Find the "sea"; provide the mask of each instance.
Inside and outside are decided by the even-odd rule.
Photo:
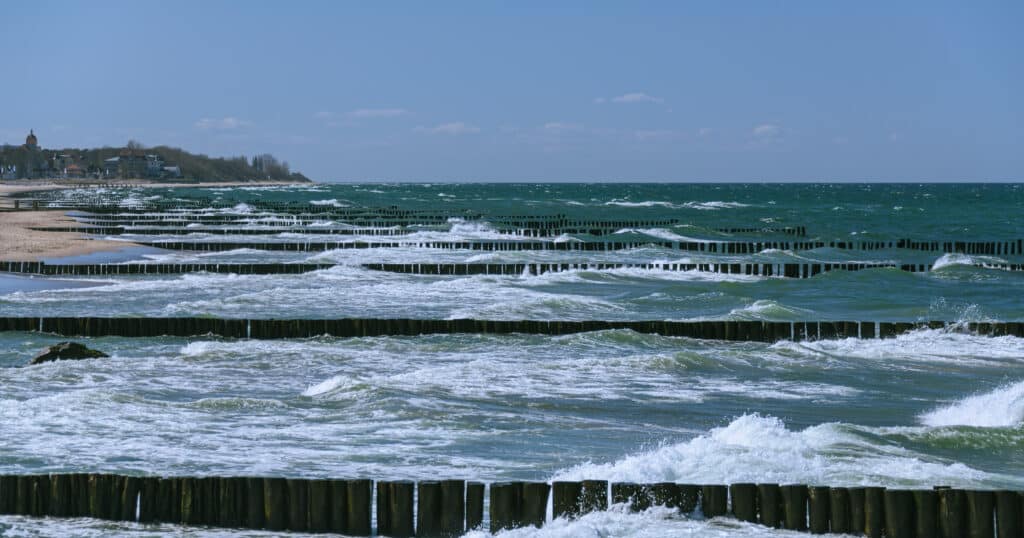
[[[319,183],[289,186],[71,189],[44,194],[51,202],[119,204],[127,209],[148,203],[205,200],[204,213],[252,215],[242,227],[261,228],[288,216],[261,207],[260,202],[296,202],[332,208],[387,207],[448,212],[451,217],[395,237],[311,234],[308,229],[358,227],[329,217],[263,235],[212,235],[196,224],[188,235],[124,234],[105,238],[124,241],[262,242],[401,241],[403,246],[311,252],[241,248],[218,252],[141,248],[50,263],[91,261],[173,263],[331,263],[332,268],[292,275],[189,274],[59,277],[2,276],[0,316],[106,316],[268,318],[368,318],[586,320],[948,321],[946,329],[922,328],[891,338],[731,343],[612,330],[567,335],[483,334],[257,340],[215,337],[78,338],[111,358],[25,366],[43,348],[67,338],[41,333],[0,333],[0,474],[63,472],[375,479],[572,480],[722,484],[748,482],[842,486],[1024,488],[1024,341],[1017,337],[974,334],[967,322],[1024,320],[1024,272],[982,265],[1024,262],[1024,255],[947,253],[906,249],[780,248],[737,254],[678,250],[644,243],[752,239],[835,241],[1015,241],[1024,237],[1024,186],[1017,184],[656,184]],[[436,264],[451,263],[908,263],[932,265],[926,273],[884,268],[823,273],[809,278],[631,268],[569,270],[539,275],[432,275],[392,273],[363,268],[366,263]],[[607,511],[507,532],[503,536],[789,536],[788,531],[657,508],[638,513],[615,505]],[[262,532],[0,515],[2,536],[262,536]],[[607,235],[569,234],[536,238],[510,235],[494,222],[507,215],[563,216],[567,219],[662,223],[617,229]],[[490,240],[567,242],[622,241],[639,245],[621,250],[487,251],[431,247],[427,243]],[[805,239],[782,234],[786,227],[804,227]]]

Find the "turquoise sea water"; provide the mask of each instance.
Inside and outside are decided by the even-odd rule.
[[[260,341],[217,338],[93,338],[86,342],[113,355],[108,360],[23,367],[30,357],[59,337],[26,333],[0,333],[0,472],[99,471],[180,474],[255,474],[320,477],[516,479],[597,478],[626,481],[755,482],[1024,488],[1024,343],[1019,338],[978,336],[964,329],[918,330],[895,339],[760,343],[731,343],[609,331],[566,336],[474,335]],[[946,321],[1024,321],[1024,272],[977,268],[973,263],[1024,262],[1020,255],[972,255],[904,250],[766,249],[749,255],[690,252],[651,246],[615,251],[482,251],[412,247],[314,252],[128,250],[121,258],[157,262],[331,262],[339,266],[307,274],[252,276],[209,274],[32,279],[31,286],[7,276],[0,291],[0,316],[90,316],[355,317],[534,319],[704,319]],[[229,208],[208,209],[209,214],[244,213],[253,217],[243,226],[260,229],[269,217],[253,201],[304,202],[328,207],[389,206],[481,214],[412,230],[401,241],[525,240],[505,235],[493,223],[501,214],[566,215],[568,219],[679,220],[675,225],[618,229],[614,236],[570,236],[529,239],[546,241],[795,239],[781,234],[721,233],[718,228],[806,227],[808,240],[1008,241],[1024,238],[1022,185],[783,185],[375,184],[240,188],[71,191],[52,193],[58,200],[103,200],[122,204],[206,197]],[[879,262],[937,264],[934,272],[909,273],[894,269],[834,272],[807,279],[626,269],[531,275],[426,276],[370,271],[361,263],[518,262],[726,263]],[[786,533],[728,522],[676,518],[657,510],[637,515],[614,511],[515,535],[782,535]],[[0,517],[0,530],[14,535],[181,533],[183,529]],[[117,235],[110,239],[157,241],[282,242],[381,240],[370,236],[304,234],[301,227],[262,236],[204,234],[199,226],[192,235]],[[310,227],[345,227],[327,216]]]

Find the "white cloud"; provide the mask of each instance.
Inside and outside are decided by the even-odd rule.
[[[661,98],[656,97],[640,92],[634,92],[615,97],[610,100],[615,103],[654,103],[659,104],[665,101]]]
[[[434,127],[425,127],[421,126],[414,129],[416,131],[431,134],[458,135],[467,134],[475,134],[480,132],[481,128],[462,122],[451,122],[438,125]]]
[[[889,134],[888,138],[892,142],[900,142],[905,139],[905,135],[901,132],[896,131]]]
[[[348,113],[349,116],[355,118],[389,118],[401,116],[408,114],[407,109],[397,108],[360,108],[352,111]]]
[[[202,118],[195,123],[195,127],[204,130],[233,130],[252,125],[251,122],[228,116],[223,118]]]
[[[606,102],[607,100],[606,98],[602,97],[598,97],[593,99],[593,103],[598,104],[602,104]]]
[[[548,132],[557,133],[574,132],[583,131],[585,126],[577,123],[558,122],[549,122],[543,125],[543,129]]]
[[[713,133],[713,129],[705,127],[698,129],[697,133],[699,137],[704,137],[708,136]]]
[[[779,126],[772,124],[762,124],[754,127],[752,131],[753,136],[764,139],[777,137],[782,132]]]

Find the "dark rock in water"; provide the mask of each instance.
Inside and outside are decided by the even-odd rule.
[[[79,343],[73,342],[61,342],[48,348],[45,352],[33,358],[30,364],[39,364],[59,360],[76,360],[105,357],[110,356],[102,352],[91,349]]]

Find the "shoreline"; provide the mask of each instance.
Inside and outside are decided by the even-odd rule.
[[[12,195],[60,189],[89,188],[171,188],[190,187],[205,188],[214,187],[307,185],[301,182],[261,181],[174,183],[156,182],[145,180],[127,180],[106,184],[69,181],[65,182],[19,180],[11,182],[0,182],[0,257],[5,261],[40,261],[46,258],[59,258],[85,255],[104,252],[112,252],[141,246],[131,242],[91,239],[86,234],[75,232],[49,232],[30,229],[36,227],[85,227],[73,218],[66,215],[67,210],[13,210],[14,202]]]
[[[64,210],[20,210],[0,212],[0,249],[4,261],[40,261],[46,258],[56,258],[85,255],[101,252],[110,252],[139,246],[132,242],[92,239],[82,233],[74,232],[54,232],[33,230],[34,227],[84,227],[74,219],[66,215]]]

